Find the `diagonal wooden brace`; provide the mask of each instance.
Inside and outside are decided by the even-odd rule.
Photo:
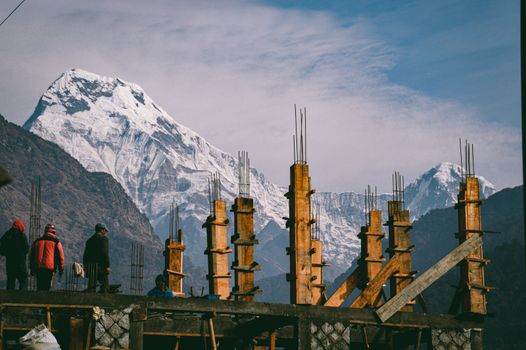
[[[337,307],[341,306],[346,299],[358,285],[360,272],[361,267],[357,267],[351,274],[338,288],[330,297],[325,303],[324,306],[333,307]]]
[[[482,245],[482,237],[478,236],[473,236],[453,250],[438,262],[426,271],[419,277],[381,307],[376,312],[383,323],[387,320],[402,308],[406,304],[417,296],[443,275],[458,264],[462,260],[467,257],[470,253],[481,245]]]
[[[368,305],[374,305],[377,299],[382,287],[390,277],[398,271],[400,267],[400,255],[396,254],[391,258],[388,262],[372,280],[368,283],[367,287],[363,290],[362,294],[351,304],[351,307],[358,308],[362,308]]]

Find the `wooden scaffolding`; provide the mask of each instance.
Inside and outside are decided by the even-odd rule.
[[[253,301],[255,294],[262,292],[258,288],[254,283],[254,272],[260,270],[260,265],[254,261],[254,245],[258,243],[254,231],[254,211],[253,200],[250,196],[250,170],[248,154],[245,152],[238,153],[239,175],[239,197],[235,199],[234,203],[231,210],[234,214],[234,233],[231,239],[231,243],[234,244],[234,260],[232,264],[232,270],[234,270],[235,282],[232,292],[233,299],[241,301]]]
[[[312,292],[313,286],[312,263],[312,257],[313,251],[311,237],[311,226],[313,222],[311,210],[311,196],[314,192],[311,186],[306,154],[306,122],[303,122],[306,112],[301,111],[300,128],[300,135],[297,134],[297,118],[296,121],[296,134],[294,138],[294,163],[290,168],[290,183],[288,192],[284,195],[288,198],[289,204],[289,214],[286,225],[289,229],[289,239],[290,245],[287,249],[287,253],[290,257],[290,272],[287,276],[287,279],[290,283],[290,299],[292,304],[313,304]]]
[[[224,300],[230,298],[230,287],[229,282],[231,275],[229,270],[228,255],[233,250],[228,246],[227,233],[227,227],[229,222],[226,212],[226,202],[220,199],[220,188],[221,184],[219,176],[213,176],[210,187],[211,213],[203,225],[207,232],[207,248],[204,253],[208,256],[208,271],[207,278],[209,282],[209,295],[218,295],[218,298]]]
[[[184,297],[185,295],[183,288],[183,281],[185,276],[183,266],[184,252],[186,247],[183,243],[183,232],[179,224],[179,207],[172,204],[170,208],[169,219],[169,235],[165,242],[165,249],[164,253],[165,259],[165,269],[167,277],[167,285],[176,297]]]
[[[458,202],[455,207],[458,211],[458,231],[457,236],[460,244],[473,237],[478,237],[482,239],[484,232],[482,228],[481,213],[480,183],[475,175],[474,166],[474,152],[473,145],[466,142],[465,147],[465,167],[462,181],[459,186]],[[492,289],[485,285],[485,267],[490,261],[484,258],[482,245],[481,245],[469,254],[460,264],[460,282],[454,299],[450,308],[450,313],[455,313],[460,305],[462,312],[468,312],[482,314],[487,314],[486,303],[486,293]]]
[[[416,272],[412,270],[412,259],[411,254],[414,249],[414,245],[411,245],[410,230],[412,227],[410,221],[410,212],[404,208],[404,179],[397,171],[393,176],[393,200],[388,201],[388,220],[386,224],[389,230],[389,247],[387,250],[392,260],[396,255],[399,262],[397,272],[392,275],[390,279],[390,296],[392,297],[398,294],[414,280]],[[413,310],[414,301],[411,301],[401,310],[409,312]]]

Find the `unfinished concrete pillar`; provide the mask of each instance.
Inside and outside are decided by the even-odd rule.
[[[323,273],[323,269],[326,264],[323,258],[322,253],[322,241],[318,239],[312,239],[311,243],[312,245],[312,305],[322,305],[325,303],[326,299],[325,293],[326,285],[324,282]]]
[[[179,206],[172,202],[169,212],[169,228],[168,237],[165,242],[165,250],[163,254],[165,257],[165,271],[167,278],[167,285],[176,297],[184,297],[183,286],[183,280],[185,276],[183,266],[184,251],[186,247],[183,243],[183,234],[179,224]]]
[[[229,221],[226,214],[226,202],[223,200],[212,200],[212,212],[203,225],[206,229],[207,233],[207,248],[204,253],[208,256],[208,273],[207,278],[209,282],[209,294],[218,295],[221,300],[227,299],[230,295],[230,289],[229,282],[231,275],[229,271],[228,256],[232,251],[228,245],[227,236],[227,226]]]
[[[361,240],[361,258],[357,261],[361,271],[359,285],[360,289],[364,290],[367,285],[379,272],[382,268],[382,264],[385,260],[382,248],[382,240],[385,235],[382,231],[382,212],[379,210],[370,210],[368,213],[368,225],[362,226],[361,231],[358,236]],[[381,306],[382,300],[380,293],[375,300],[373,307]]]
[[[400,256],[400,266],[399,271],[392,276],[390,280],[390,296],[392,297],[399,293],[414,280],[416,272],[412,270],[412,258],[411,254],[415,247],[411,245],[410,232],[412,227],[410,221],[410,215],[409,210],[404,210],[404,191],[403,178],[397,172],[393,177],[393,200],[388,202],[388,220],[387,225],[389,229],[389,247],[387,250],[391,259],[395,254]],[[400,311],[413,312],[414,299],[401,309]]]
[[[290,273],[286,276],[290,283],[290,295],[292,304],[312,304],[312,262],[311,223],[311,196],[314,192],[311,188],[310,184],[309,169],[307,163],[294,163],[290,169],[290,183],[289,190],[285,195],[289,200],[289,217],[287,221],[287,225],[290,230],[290,246],[287,251],[290,256]]]
[[[485,265],[490,262],[483,255],[483,247],[482,245],[469,254],[460,264],[460,271],[461,271],[459,288],[461,308],[463,312],[470,312],[482,314],[486,314],[486,294],[490,289],[485,283]],[[481,214],[480,185],[478,179],[474,176],[465,176],[465,182],[460,183],[457,207],[458,211],[458,221],[459,231],[457,235],[460,243],[461,243],[474,236],[482,236],[483,234],[481,219]]]
[[[178,229],[178,235],[179,240],[171,240],[169,237],[165,242],[165,270],[167,274],[167,284],[176,297],[184,297],[185,295],[183,289],[183,280],[185,276],[183,266],[184,251],[186,248],[182,241],[182,230]]]
[[[253,214],[255,211],[252,198],[247,198],[237,197],[231,211],[234,212],[234,234],[231,238],[231,241],[234,245],[234,251],[235,259],[232,265],[235,277],[235,284],[232,290],[232,294],[235,300],[244,301],[253,301],[255,294],[262,292],[254,284],[254,272],[260,270],[260,265],[254,261],[254,245],[258,243],[254,231],[254,221]]]

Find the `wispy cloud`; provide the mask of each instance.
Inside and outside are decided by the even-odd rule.
[[[155,100],[177,120],[195,130],[217,146],[231,152],[244,148],[249,151],[254,166],[262,170],[276,182],[285,185],[292,154],[293,103],[308,107],[309,120],[309,153],[314,185],[321,190],[359,190],[368,183],[378,184],[385,191],[389,190],[390,172],[396,169],[412,178],[442,160],[456,161],[458,136],[466,137],[475,143],[477,150],[477,170],[499,186],[521,183],[520,135],[517,129],[477,119],[477,112],[454,101],[434,98],[389,81],[387,73],[396,63],[396,47],[378,37],[373,23],[364,18],[356,19],[352,25],[343,25],[326,12],[283,9],[242,2],[192,2],[158,1],[146,3],[137,1],[105,2],[38,1],[33,3],[18,14],[18,18],[0,32],[0,46],[8,49],[0,58],[0,104],[7,117],[19,123],[25,122],[43,89],[64,70],[76,67],[138,83]],[[10,6],[1,4],[0,13]]]

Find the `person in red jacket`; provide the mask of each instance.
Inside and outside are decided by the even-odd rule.
[[[36,275],[37,281],[37,290],[49,291],[51,287],[51,282],[57,267],[61,276],[63,274],[65,262],[64,261],[64,254],[62,246],[56,234],[54,225],[48,224],[45,228],[45,232],[43,236],[35,240],[31,249],[30,256],[30,266],[32,275]]]

